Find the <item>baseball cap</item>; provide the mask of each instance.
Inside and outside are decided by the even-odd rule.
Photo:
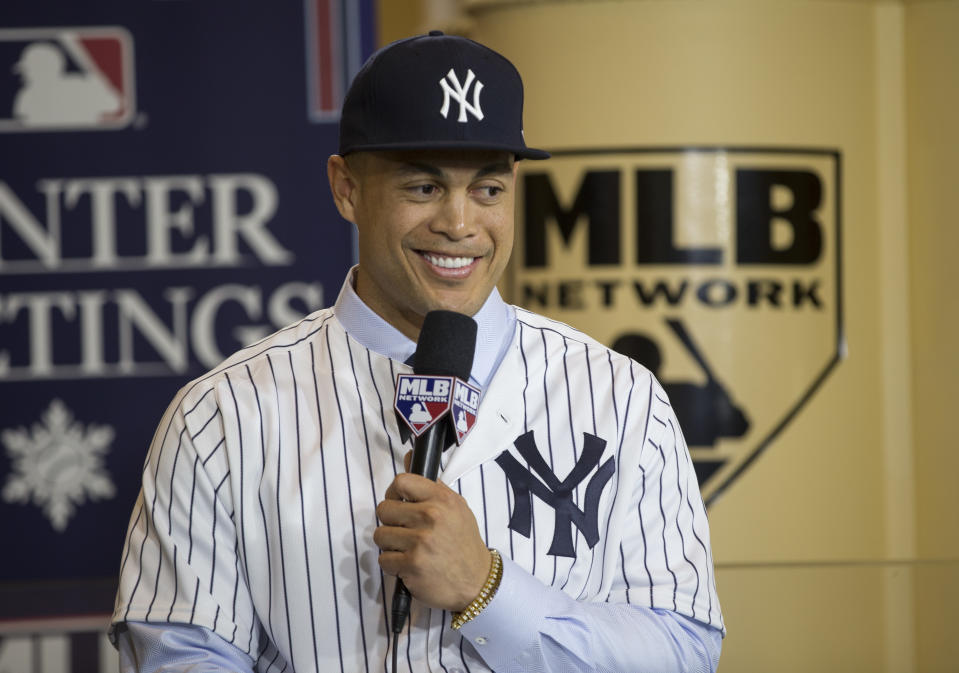
[[[431,31],[427,34],[396,41],[375,52],[358,72],[347,93],[341,113],[338,154],[344,155],[358,151],[432,149],[487,149],[507,151],[519,158],[546,159],[549,153],[526,147],[522,126],[523,86],[519,73],[510,61],[491,49],[466,38]]]

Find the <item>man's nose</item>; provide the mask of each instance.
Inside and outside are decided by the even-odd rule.
[[[433,222],[431,228],[434,232],[443,234],[453,240],[457,240],[471,236],[475,233],[476,225],[471,213],[468,195],[451,193],[445,198],[441,208]]]

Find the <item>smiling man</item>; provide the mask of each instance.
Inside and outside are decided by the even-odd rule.
[[[121,671],[389,671],[416,671],[713,671],[718,661],[724,625],[715,586],[707,519],[683,436],[664,391],[646,368],[567,326],[505,303],[495,289],[510,256],[513,239],[517,161],[549,156],[526,146],[522,130],[523,83],[509,60],[470,40],[433,33],[393,43],[373,55],[354,80],[342,110],[339,152],[328,160],[328,180],[337,209],[359,232],[359,261],[346,278],[336,303],[233,355],[219,367],[186,386],[169,407],[154,438],[125,546],[112,634],[120,651]],[[479,331],[470,382],[482,391],[473,429],[461,445],[444,454],[438,482],[407,473],[410,444],[391,409],[396,376],[407,372],[426,313],[439,308],[472,316]],[[408,626],[391,639],[390,599],[399,576],[414,598]]]
[[[427,311],[438,309],[452,310],[472,316],[481,308],[505,269],[512,248],[515,174],[516,164],[512,153],[476,150],[411,150],[334,155],[327,164],[333,196],[341,215],[358,226],[360,263],[355,278],[355,291],[367,306],[414,341]]]

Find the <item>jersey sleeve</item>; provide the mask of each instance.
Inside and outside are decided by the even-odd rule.
[[[638,443],[635,464],[620,467],[633,471],[632,499],[620,547],[620,571],[614,580],[608,600],[673,611],[725,631],[716,589],[708,523],[694,468],[678,421],[666,394],[656,379],[648,374],[636,377],[637,386],[645,385],[648,394],[635,396],[640,400],[630,411],[637,421],[627,425],[625,441]]]
[[[226,438],[214,388],[200,395],[181,395],[169,407],[155,435],[144,466],[142,488],[133,511],[122,556],[119,586],[110,634],[119,622],[183,623],[204,627],[256,659],[258,632],[251,596],[239,556],[234,518],[231,471],[225,448]]]

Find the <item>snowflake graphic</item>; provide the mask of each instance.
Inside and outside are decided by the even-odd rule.
[[[34,423],[31,432],[24,427],[4,430],[0,436],[12,463],[12,470],[2,491],[4,502],[25,504],[31,501],[43,510],[55,530],[63,532],[78,506],[83,504],[88,496],[92,500],[114,497],[115,487],[103,466],[103,459],[115,435],[111,426],[90,424],[87,428],[75,421],[72,413],[61,400],[53,398],[40,423]]]

